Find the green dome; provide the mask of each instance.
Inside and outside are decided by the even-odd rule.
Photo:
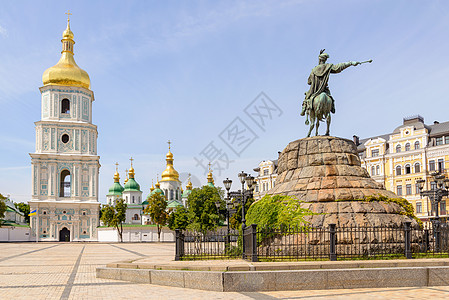
[[[127,182],[124,187],[124,191],[140,191],[140,185],[136,182],[134,178],[129,178]]]
[[[208,181],[207,186],[214,187],[215,187],[213,183],[211,182],[209,182]]]
[[[184,191],[182,195],[182,198],[187,198],[190,194],[192,191],[193,190],[188,190],[188,189]]]
[[[109,192],[107,196],[120,195],[122,195],[122,193],[124,189],[118,182],[114,182],[114,184],[110,187]]]

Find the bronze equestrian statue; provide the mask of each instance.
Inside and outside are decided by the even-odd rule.
[[[302,105],[301,117],[307,114],[305,124],[308,125],[310,120],[310,128],[307,137],[310,137],[316,121],[316,136],[318,136],[318,132],[319,122],[326,119],[327,125],[327,130],[325,136],[329,135],[331,119],[331,113],[335,113],[335,105],[333,97],[331,95],[328,85],[329,75],[332,73],[339,73],[350,66],[356,66],[367,62],[371,63],[372,60],[361,62],[355,62],[353,61],[344,63],[334,64],[325,63],[329,57],[328,53],[324,53],[325,49],[320,51],[319,60],[319,64],[313,68],[308,80],[308,85],[310,85],[310,89],[305,94],[305,98]]]

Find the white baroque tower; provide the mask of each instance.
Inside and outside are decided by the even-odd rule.
[[[61,58],[57,64],[44,72],[42,77],[43,85],[40,89],[41,95],[41,121],[35,122],[36,128],[36,146],[35,153],[31,153],[32,173],[32,199],[29,203],[31,211],[37,209],[37,214],[32,217],[31,222],[32,229],[38,240],[47,241],[97,241],[97,227],[99,223],[99,214],[100,204],[98,200],[99,157],[97,153],[97,126],[92,123],[92,104],[95,98],[90,88],[90,80],[87,72],[78,67],[74,59],[73,47],[75,43],[68,18],[66,29],[63,33]]]

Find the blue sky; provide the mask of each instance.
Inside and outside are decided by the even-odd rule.
[[[0,122],[0,193],[11,195],[14,201],[28,201],[31,191],[31,170],[29,153],[34,151],[35,135],[34,122],[40,120],[40,96],[41,76],[45,69],[55,64],[60,57],[62,32],[66,25],[66,10],[72,11],[71,28],[75,35],[75,58],[78,65],[89,73],[94,94],[93,123],[99,126],[98,153],[100,157],[100,201],[104,202],[108,188],[111,184],[116,160],[122,177],[132,155],[137,178],[146,197],[153,179],[164,170],[167,140],[171,139],[176,168],[184,181],[188,172],[194,175],[194,185],[205,184],[206,178],[194,158],[203,158],[201,152],[212,142],[231,162],[227,167],[220,161],[222,172],[214,171],[217,184],[227,177],[237,181],[236,175],[240,170],[251,171],[261,160],[277,158],[277,154],[291,141],[304,137],[308,129],[299,113],[310,70],[315,66],[320,49],[325,48],[330,55],[329,63],[374,59],[373,63],[349,68],[330,77],[329,85],[336,102],[337,113],[333,115],[331,135],[348,138],[356,134],[362,138],[391,132],[402,123],[403,117],[420,113],[427,123],[448,120],[448,97],[449,1],[390,1],[376,0],[302,1],[3,1],[0,16],[0,104],[2,111]],[[261,92],[265,93],[279,109],[260,128],[244,111]],[[252,136],[245,149],[240,148],[234,153],[221,137],[237,117],[252,131]]]

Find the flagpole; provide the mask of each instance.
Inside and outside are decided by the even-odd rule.
[[[37,228],[36,233],[36,243],[38,243],[39,237],[39,218],[38,207],[36,210],[36,223],[37,221],[36,230]]]

